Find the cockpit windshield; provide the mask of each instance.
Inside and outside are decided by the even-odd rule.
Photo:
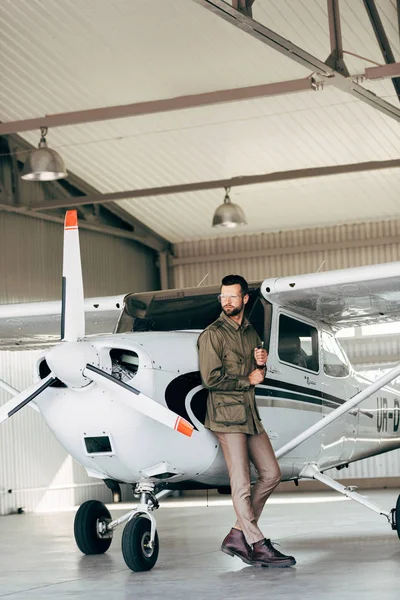
[[[132,331],[138,332],[149,331],[200,330],[202,330],[217,319],[221,311],[221,306],[217,298],[220,287],[215,286],[205,289],[169,290],[128,295],[125,299],[125,307],[117,327],[117,333]],[[250,299],[246,306],[246,316],[250,314],[256,299],[259,295],[259,288],[249,290]]]

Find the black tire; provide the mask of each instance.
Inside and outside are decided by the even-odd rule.
[[[396,522],[396,528],[399,539],[400,537],[400,494],[397,500],[395,512]]]
[[[110,513],[104,504],[99,501],[94,500],[90,500],[81,505],[76,514],[74,524],[74,534],[77,545],[80,551],[86,555],[101,554],[106,552],[111,544],[112,537],[102,538],[98,536],[97,524],[98,520],[107,519],[111,519]]]
[[[139,515],[127,523],[123,531],[122,538],[122,552],[126,564],[133,572],[147,571],[153,568],[157,561],[159,550],[159,541],[157,531],[155,536],[154,545],[152,549],[145,546],[150,539],[151,523],[147,517]]]

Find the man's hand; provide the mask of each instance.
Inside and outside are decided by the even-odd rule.
[[[248,377],[249,380],[251,385],[257,385],[263,382],[265,373],[263,369],[256,369],[250,373]]]
[[[267,351],[263,348],[255,348],[254,351],[254,357],[257,365],[262,367],[266,364],[268,356],[268,355]]]

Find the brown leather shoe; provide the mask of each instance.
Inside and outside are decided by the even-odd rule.
[[[253,564],[252,561],[252,548],[247,544],[246,540],[242,531],[234,528],[232,528],[228,535],[224,539],[221,546],[221,551],[231,556],[237,556],[247,564],[249,565]]]
[[[274,547],[269,539],[264,539],[254,544],[251,564],[255,566],[274,567],[281,568],[293,566],[297,563],[294,557],[285,555],[280,552]]]

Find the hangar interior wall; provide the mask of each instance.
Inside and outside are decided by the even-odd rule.
[[[323,271],[395,261],[400,258],[400,219],[396,220],[339,225],[331,227],[296,230],[218,238],[178,243],[173,245],[173,257],[170,262],[170,278],[176,288],[196,286],[204,279],[204,285],[218,284],[223,276],[229,273],[242,273],[249,281],[262,280],[268,277],[276,277]]]
[[[194,287],[204,280],[204,285],[218,284],[222,277],[230,273],[239,273],[251,282],[268,278],[382,263],[400,260],[400,220],[383,221],[340,225],[330,227],[227,237],[178,243],[173,246],[173,257],[170,262],[170,279],[175,287]],[[370,336],[363,339],[359,336],[341,341],[351,361],[357,369],[369,369],[373,364],[383,368],[400,358],[400,335],[393,334],[386,336]],[[330,475],[335,478],[346,479],[399,477],[400,471],[400,450],[352,464],[339,472],[335,468]]]
[[[242,272],[250,281],[268,277],[339,268],[399,260],[400,221],[346,225],[332,228],[235,237],[176,244],[169,274],[174,287],[196,286],[208,273],[205,284],[218,283],[222,276],[230,272]],[[70,458],[56,440],[38,413],[28,407],[0,427],[0,514],[7,514],[22,508],[29,510],[55,510],[93,498],[110,502],[111,495],[103,483],[87,477],[85,471]],[[60,225],[29,218],[25,216],[0,212],[0,275],[3,283],[0,292],[2,303],[54,299],[59,298],[61,287],[62,229]],[[90,231],[81,231],[80,235],[86,296],[105,295],[159,288],[159,277],[154,252],[133,242]],[[379,356],[383,366],[400,355],[400,337],[395,335],[386,338],[365,340],[353,339],[343,341],[355,365],[370,366]],[[396,451],[357,463],[339,472],[333,470],[332,477],[355,478],[397,477],[400,471],[400,452]],[[33,365],[41,351],[0,352],[0,376],[19,390],[30,384]],[[0,390],[0,404],[8,400],[8,395]]]
[[[63,225],[18,214],[0,212],[0,279],[2,283],[0,290],[0,302],[6,303],[60,299],[61,295],[62,262],[63,254]],[[159,289],[159,276],[155,252],[133,241],[94,231],[80,229],[80,243],[85,297],[104,296],[155,289]]]
[[[7,514],[21,508],[40,511],[60,508],[77,504],[91,498],[110,501],[111,493],[103,483],[88,477],[82,467],[75,463],[60,445],[39,414],[30,408],[25,408],[0,426],[0,514]],[[63,229],[62,225],[7,212],[0,212],[0,302],[4,303],[61,299],[61,290]],[[85,297],[114,295],[131,292],[159,289],[159,275],[155,252],[135,242],[96,232],[80,229],[80,237]],[[41,350],[0,352],[0,377],[19,390],[24,389],[31,384],[34,365]],[[8,394],[0,389],[0,405],[11,399]]]

